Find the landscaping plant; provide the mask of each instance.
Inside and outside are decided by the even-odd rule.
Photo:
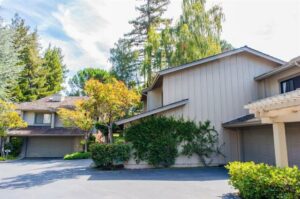
[[[27,123],[23,121],[21,117],[19,115],[15,110],[15,108],[14,104],[7,102],[4,101],[0,99],[0,150],[2,156],[4,156],[4,141],[8,130],[15,128],[19,128],[26,127],[27,125]]]
[[[245,199],[295,199],[300,198],[300,172],[297,167],[289,168],[290,167],[280,168],[276,167],[265,164],[256,164],[253,162],[248,162],[244,163],[238,162],[232,162],[225,167],[229,170],[230,180],[230,184],[234,187],[239,190],[240,196]]]
[[[205,122],[198,125],[191,121],[184,121],[183,119],[177,120],[173,118],[160,116],[161,117],[151,117],[143,119],[129,127],[125,132],[125,141],[132,143],[133,149],[133,154],[137,162],[141,161],[145,161],[151,165],[167,167],[173,165],[177,156],[181,154],[190,156],[194,154],[198,155],[203,165],[208,165],[210,162],[205,161],[213,155],[220,153],[217,146],[218,142],[218,134],[211,125],[210,122]],[[178,152],[178,147],[181,143],[183,150]]]
[[[85,108],[84,103],[85,102],[78,100],[75,104],[75,110],[73,110],[66,108],[60,108],[58,112],[58,114],[62,121],[65,127],[76,128],[78,128],[84,132],[85,136],[84,135],[85,140],[84,145],[84,151],[87,152],[88,148],[88,142],[89,134],[93,128],[94,127],[94,123],[93,119],[92,119],[89,111]]]
[[[83,159],[87,159],[91,157],[91,153],[89,152],[76,152],[71,154],[67,154],[64,156],[64,160],[68,160]]]
[[[129,160],[130,156],[130,146],[127,144],[116,144],[118,143],[110,144],[103,144],[95,143],[90,146],[91,156],[97,168],[98,167],[104,169],[112,169],[119,166],[119,165],[123,165],[124,162]]]

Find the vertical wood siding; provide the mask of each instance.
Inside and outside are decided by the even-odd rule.
[[[182,117],[186,119],[193,120],[197,122],[201,121],[210,120],[220,134],[220,143],[225,142],[226,147],[224,151],[228,158],[230,155],[230,140],[222,128],[222,123],[244,115],[249,113],[243,107],[245,104],[258,99],[258,82],[254,81],[254,77],[271,70],[276,66],[276,64],[254,56],[244,53],[235,55],[180,71],[163,76],[163,106],[183,99],[189,99],[189,103],[183,107],[164,113],[168,116]],[[232,153],[236,153],[234,150]]]
[[[296,75],[300,75],[300,69],[299,67],[295,67],[288,70],[275,75],[263,80],[259,81],[260,90],[259,91],[259,98],[263,98],[272,96],[280,94],[280,82],[283,80],[285,80],[295,76]]]

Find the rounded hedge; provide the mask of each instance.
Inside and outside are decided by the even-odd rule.
[[[240,162],[232,162],[227,165],[226,168],[229,169],[230,180],[230,184],[234,187],[239,190],[240,196],[245,199],[275,199],[279,198],[286,199],[293,199],[300,198],[300,172],[297,167],[289,168],[290,167],[280,168],[263,164],[256,164],[253,162],[242,163]]]
[[[129,160],[130,156],[130,149],[131,149],[129,145],[121,143],[121,144],[116,143],[112,144],[103,144],[95,143],[90,146],[91,156],[96,166],[105,169],[111,169],[119,165],[123,165],[124,162]]]

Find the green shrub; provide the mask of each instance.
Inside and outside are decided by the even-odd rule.
[[[178,120],[168,117],[148,117],[129,127],[125,132],[125,140],[133,145],[134,152],[133,154],[137,162],[141,161],[145,161],[149,164],[155,166],[162,166],[167,167],[173,165],[177,156],[179,155],[178,148],[179,144],[183,144],[183,149],[182,154],[189,156],[196,154],[199,156],[202,163],[206,165],[206,158],[212,157],[212,154],[218,152],[217,146],[218,138],[218,134],[210,124],[209,122],[200,123],[197,125],[191,121],[185,121],[182,119]]]
[[[263,164],[256,164],[252,162],[243,163],[239,162],[232,162],[227,165],[226,168],[229,169],[230,180],[230,184],[237,189],[238,189],[241,197],[247,199],[275,199],[279,198],[286,199],[293,199],[300,198],[300,172],[297,167],[289,168],[290,167],[280,168]]]
[[[0,161],[5,161],[5,158],[4,157],[0,157]]]
[[[127,144],[116,144],[118,143],[110,144],[103,144],[95,143],[90,146],[91,156],[96,166],[105,169],[111,169],[117,166],[118,165],[123,165],[124,162],[129,160],[130,156],[130,146]]]
[[[19,137],[11,137],[10,140],[10,142],[5,144],[5,149],[8,149],[12,151],[8,154],[14,157],[17,157],[21,152],[23,143],[23,139]]]
[[[91,153],[89,152],[76,152],[71,154],[67,154],[64,156],[64,160],[68,160],[83,159],[87,159],[91,157]]]

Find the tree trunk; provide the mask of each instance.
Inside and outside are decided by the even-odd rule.
[[[111,122],[108,127],[108,131],[109,143],[113,143],[113,135],[112,128],[113,124]]]
[[[3,144],[4,146],[3,141],[3,137],[0,137],[0,154],[3,158],[4,154],[4,149]]]
[[[84,148],[84,152],[87,152],[88,151],[87,147],[88,137],[88,132],[85,132],[85,141]]]

